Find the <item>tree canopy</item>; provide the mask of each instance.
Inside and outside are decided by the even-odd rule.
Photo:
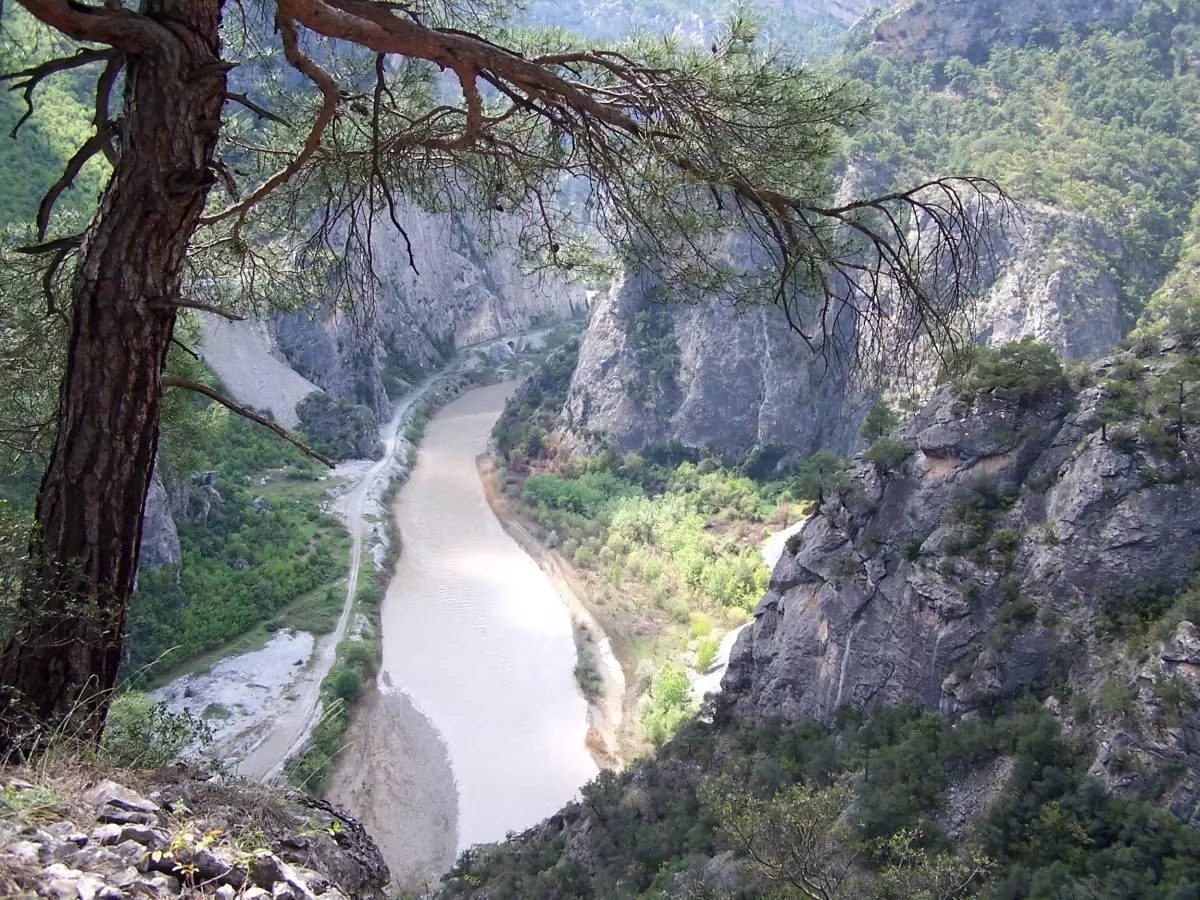
[[[844,83],[819,76],[757,38],[753,22],[736,15],[707,48],[643,36],[590,48],[561,31],[512,28],[493,2],[313,0],[226,4],[220,0],[143,0],[138,4],[18,0],[45,30],[51,54],[73,40],[77,51],[28,62],[6,76],[34,110],[46,85],[66,73],[95,72],[93,131],[74,151],[38,206],[28,256],[48,309],[66,322],[69,336],[52,446],[40,488],[15,627],[0,658],[0,682],[6,689],[0,751],[27,746],[39,726],[71,716],[98,735],[122,655],[123,631],[166,388],[197,391],[250,415],[201,381],[168,371],[178,316],[194,308],[232,317],[271,301],[371,299],[375,229],[384,222],[404,236],[404,204],[473,211],[483,229],[504,222],[535,265],[584,270],[603,252],[609,269],[652,276],[663,299],[776,304],[815,353],[851,365],[899,352],[919,339],[953,338],[1004,196],[993,183],[972,177],[939,179],[872,199],[829,200],[829,168],[845,131],[861,120],[867,101]],[[112,175],[86,228],[56,213],[58,202],[90,163],[103,159]]]

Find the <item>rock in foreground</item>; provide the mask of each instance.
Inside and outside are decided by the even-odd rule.
[[[121,783],[103,777],[101,773],[77,770],[33,783],[22,779],[28,772],[8,772],[0,808],[0,894],[61,900],[119,900],[126,897],[170,898],[201,893],[228,900],[373,900],[384,897],[390,875],[378,848],[358,823],[327,804],[296,792],[230,782],[180,766],[141,778],[120,772]]]

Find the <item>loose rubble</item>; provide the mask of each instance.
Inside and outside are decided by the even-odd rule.
[[[376,845],[357,822],[323,802],[294,791],[283,792],[249,784],[228,783],[226,779],[179,765],[150,776],[140,792],[103,776],[72,800],[55,783],[35,785],[18,777],[5,778],[0,801],[0,895],[57,900],[115,900],[206,895],[223,900],[370,900],[382,898],[389,880],[388,869]]]

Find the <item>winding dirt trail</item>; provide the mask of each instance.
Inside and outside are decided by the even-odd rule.
[[[299,747],[318,722],[321,714],[320,686],[335,660],[337,646],[344,638],[350,619],[363,557],[363,538],[366,530],[365,509],[369,498],[383,493],[391,476],[400,427],[408,410],[424,396],[433,382],[430,378],[398,404],[392,417],[381,429],[380,436],[385,448],[383,456],[365,471],[351,489],[341,495],[336,503],[352,539],[346,596],[336,629],[318,641],[307,669],[293,682],[291,694],[294,698],[275,715],[266,728],[261,739],[239,763],[236,773],[256,780],[269,781],[282,779],[284,761]]]

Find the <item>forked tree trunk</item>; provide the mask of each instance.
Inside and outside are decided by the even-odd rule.
[[[90,741],[99,738],[122,658],[126,610],[136,574],[143,512],[157,445],[162,390],[160,382],[176,318],[170,301],[179,297],[183,260],[213,179],[211,167],[226,86],[218,35],[221,0],[143,0],[142,11],[175,35],[160,50],[128,58],[117,165],[84,238],[72,290],[72,328],[54,448],[38,494],[28,570],[20,602],[18,629],[0,656],[0,758],[13,751],[24,752],[53,732],[66,731]]]

